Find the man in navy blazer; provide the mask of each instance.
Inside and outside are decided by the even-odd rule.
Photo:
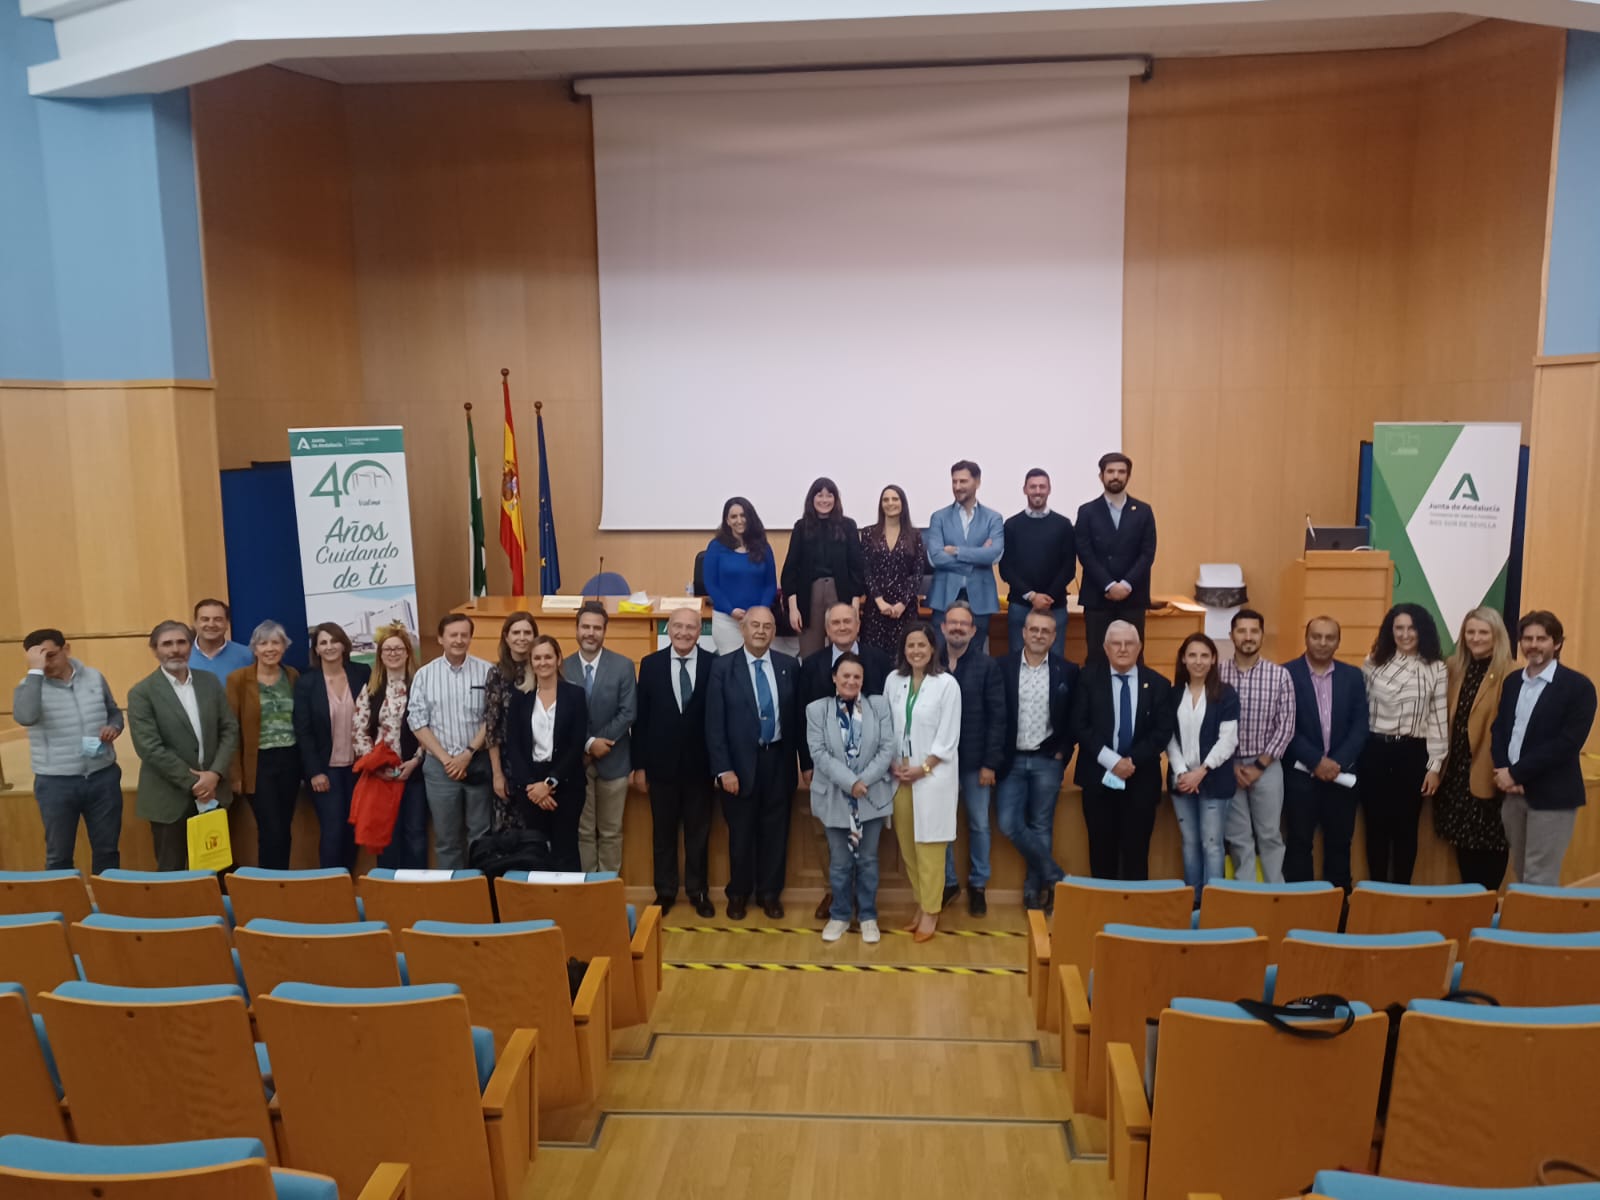
[[[687,607],[673,612],[666,623],[670,645],[644,657],[640,663],[632,740],[633,786],[649,794],[652,814],[655,900],[665,914],[675,902],[679,884],[678,842],[681,827],[683,843],[683,878],[688,898],[699,916],[706,918],[716,915],[708,896],[708,847],[713,793],[705,734],[707,699],[716,656],[699,646],[701,619],[699,608]]]
[[[976,502],[981,479],[981,468],[971,460],[960,460],[951,467],[952,505],[933,512],[924,540],[934,575],[927,601],[933,612],[933,626],[942,638],[945,611],[955,599],[966,599],[978,623],[971,649],[984,654],[987,644],[989,617],[999,611],[999,597],[993,568],[1004,552],[1004,521],[1001,514]]]
[[[1586,676],[1557,661],[1564,641],[1564,627],[1553,613],[1537,609],[1523,616],[1518,624],[1519,648],[1527,668],[1506,678],[1490,739],[1496,786],[1503,791],[1502,818],[1510,848],[1510,864],[1523,884],[1558,885],[1563,859],[1573,831],[1577,809],[1586,803],[1580,759],[1596,715],[1596,688]]]
[[[1081,672],[1071,705],[1070,726],[1079,750],[1074,778],[1082,789],[1092,875],[1098,878],[1137,880],[1148,879],[1148,848],[1163,784],[1161,758],[1177,724],[1168,679],[1138,662],[1143,642],[1131,622],[1115,621],[1105,630],[1102,659]]]
[[[955,600],[945,614],[943,651],[947,669],[955,677],[961,694],[961,731],[958,749],[961,805],[966,814],[969,853],[968,912],[977,918],[987,914],[986,888],[990,875],[990,809],[992,792],[1006,761],[1006,711],[1003,676],[1000,662],[987,655],[970,649],[976,632],[975,619],[966,601]],[[954,856],[954,841],[947,846],[943,908],[947,908],[960,892]]]
[[[1322,878],[1349,891],[1352,887],[1350,857],[1357,804],[1357,788],[1340,785],[1339,778],[1352,776],[1369,732],[1365,679],[1360,669],[1335,659],[1341,638],[1341,627],[1332,617],[1318,616],[1306,624],[1305,637],[1306,654],[1285,664],[1295,690],[1295,729],[1283,759],[1285,857],[1282,872],[1287,883],[1313,880],[1313,842],[1319,825],[1324,835]]]
[[[1083,569],[1078,598],[1085,612],[1085,632],[1088,663],[1103,662],[1105,629],[1114,621],[1123,620],[1133,625],[1143,641],[1146,614],[1151,598],[1151,572],[1156,551],[1156,523],[1151,506],[1125,493],[1132,468],[1131,458],[1119,452],[1104,454],[1098,462],[1103,495],[1080,505],[1075,526],[1075,545]]]
[[[742,920],[753,892],[769,919],[783,919],[781,895],[784,886],[791,799],[797,784],[797,745],[805,738],[804,719],[798,704],[798,663],[793,657],[770,650],[777,625],[770,607],[748,608],[743,623],[745,646],[716,659],[707,696],[706,737],[710,771],[723,796],[723,810],[729,829],[730,876],[726,889],[728,919]]]

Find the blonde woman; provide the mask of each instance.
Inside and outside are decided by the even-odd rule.
[[[1454,847],[1463,882],[1478,883],[1491,890],[1498,889],[1505,875],[1509,850],[1501,815],[1502,795],[1495,785],[1491,746],[1491,727],[1499,708],[1502,686],[1511,669],[1512,653],[1507,629],[1500,614],[1490,607],[1479,607],[1464,617],[1452,656],[1448,660],[1449,749],[1434,807],[1435,828],[1439,838]]]
[[[378,859],[379,867],[420,869],[429,866],[426,833],[427,807],[421,769],[423,751],[407,720],[409,693],[415,663],[414,646],[410,633],[400,625],[389,625],[376,631],[377,661],[367,687],[358,693],[354,715],[353,748],[357,761],[372,750],[379,740],[389,745],[402,762],[393,775],[405,784],[392,838]]]

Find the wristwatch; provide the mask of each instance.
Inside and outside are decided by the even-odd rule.
[[[1259,770],[1265,770],[1272,764],[1269,762],[1263,763],[1260,756],[1258,756],[1255,763]]]
[[[544,781],[548,787],[553,791],[557,788],[559,781],[557,777],[553,776],[548,776]]]

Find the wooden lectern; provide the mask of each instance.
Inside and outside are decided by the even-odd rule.
[[[1275,621],[1277,661],[1286,661],[1303,652],[1303,630],[1308,621],[1321,614],[1335,618],[1343,628],[1338,660],[1359,666],[1368,653],[1384,616],[1392,604],[1393,570],[1388,552],[1371,550],[1306,551],[1301,558],[1289,564],[1282,579],[1282,619]]]

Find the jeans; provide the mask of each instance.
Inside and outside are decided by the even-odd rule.
[[[120,765],[113,764],[86,776],[35,776],[34,791],[44,829],[47,871],[73,868],[78,821],[82,817],[87,830],[92,856],[92,874],[120,867],[119,845],[123,811]]]
[[[425,758],[421,772],[425,780],[427,807],[433,820],[436,857],[439,869],[462,869],[467,867],[467,849],[471,842],[491,832],[493,816],[493,795],[490,765],[486,751],[480,750],[471,758],[464,780],[452,780],[447,774],[442,763],[430,754]]]
[[[1026,862],[1024,896],[1038,896],[1066,875],[1051,857],[1054,817],[1065,768],[1062,759],[1046,754],[1017,752],[1007,772],[996,786],[996,816],[1001,831],[1016,847]]]
[[[1204,886],[1208,880],[1224,878],[1225,868],[1224,828],[1232,801],[1232,797],[1211,797],[1173,792],[1171,796],[1181,835],[1184,878],[1195,890],[1195,903],[1199,904]]]
[[[1007,611],[1008,639],[1007,643],[1008,653],[1018,653],[1022,647],[1023,629],[1028,615],[1033,609],[1029,602],[1019,600],[1010,604]],[[1057,656],[1065,657],[1065,640],[1069,618],[1068,608],[1064,604],[1049,610],[1056,623],[1056,633],[1053,649]]]
[[[1284,883],[1284,862],[1286,847],[1281,830],[1284,798],[1283,769],[1280,762],[1275,761],[1265,768],[1253,787],[1236,790],[1231,802],[1225,828],[1226,846],[1234,865],[1235,877],[1240,880],[1254,880],[1258,849],[1263,880],[1268,883]]]
[[[355,857],[354,829],[349,820],[355,776],[351,767],[330,767],[325,772],[329,780],[329,788],[325,793],[309,789],[309,794],[318,816],[320,830],[319,847],[319,866],[323,868],[338,868],[353,869]]]
[[[826,831],[829,848],[829,880],[833,898],[829,914],[830,918],[848,923],[854,911],[860,921],[877,920],[876,896],[879,883],[879,842],[886,818],[863,820],[860,843],[854,856],[850,849],[847,829],[828,827]]]
[[[390,843],[378,856],[377,865],[384,868],[403,869],[424,869],[428,866],[427,835],[428,804],[422,769],[417,769],[412,775],[405,786]]]
[[[970,866],[968,884],[970,888],[981,889],[986,887],[990,874],[990,851],[991,847],[990,804],[993,788],[979,784],[980,771],[961,771],[960,780],[961,803],[967,818]],[[946,853],[945,882],[947,888],[958,886],[952,842]]]

